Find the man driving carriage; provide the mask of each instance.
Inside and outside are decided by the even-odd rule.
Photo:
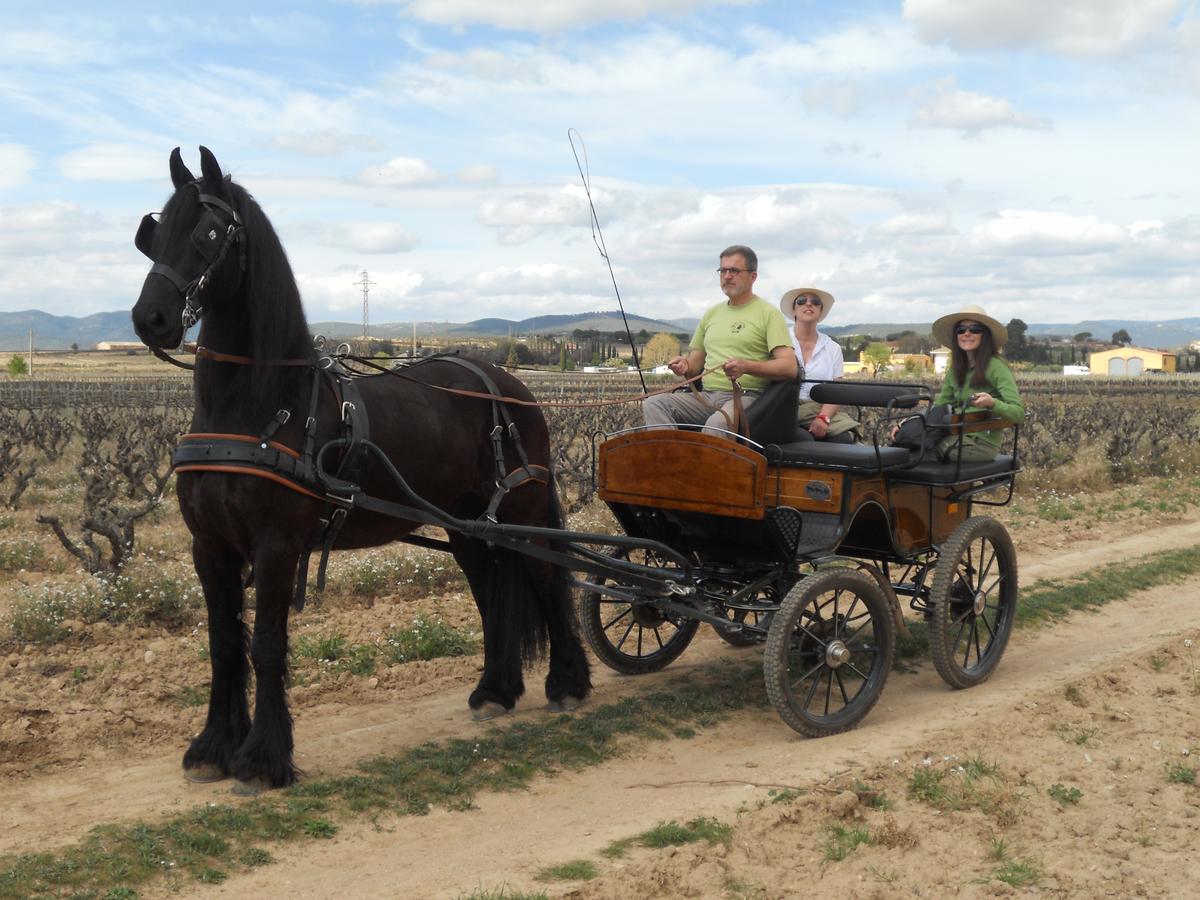
[[[742,390],[742,409],[750,407],[770,381],[794,379],[799,370],[786,323],[775,311],[775,307],[752,292],[757,276],[757,256],[751,248],[737,244],[721,252],[718,272],[721,289],[728,299],[707,311],[694,332],[687,355],[676,356],[667,363],[673,373],[688,379],[712,367],[704,376],[704,390],[661,394],[648,397],[642,406],[646,426],[673,428],[682,424],[703,425],[705,433],[720,435],[735,431],[734,381]]]

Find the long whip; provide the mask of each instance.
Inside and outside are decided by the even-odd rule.
[[[647,393],[647,388],[636,347],[623,304],[609,255],[607,251],[590,188],[590,169],[588,165],[586,146],[579,132],[573,128],[569,128],[567,134],[588,201],[593,240],[608,269],[621,315],[630,344],[635,367],[638,373],[643,393]],[[577,137],[583,152],[582,162],[575,143]]]

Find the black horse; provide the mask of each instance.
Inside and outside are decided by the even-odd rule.
[[[137,333],[157,353],[180,344],[187,329],[199,319],[193,434],[279,449],[280,457],[299,458],[306,440],[317,448],[344,435],[345,400],[321,375],[292,269],[271,224],[248,192],[222,173],[212,153],[201,146],[202,178],[193,177],[176,148],[169,158],[174,191],[157,222],[147,215],[134,242],[154,263],[131,315]],[[212,683],[206,725],[183,756],[185,777],[203,782],[233,775],[240,793],[295,782],[292,721],[286,702],[288,613],[303,586],[309,553],[339,514],[322,493],[272,473],[213,471],[202,465],[178,466],[178,501],[192,538],[193,561],[207,604]],[[496,501],[496,459],[525,457],[527,472],[551,466],[547,426],[537,406],[505,405],[518,433],[496,436],[496,411],[477,373],[482,369],[504,396],[531,402],[526,386],[504,371],[480,362],[467,366],[437,358],[406,368],[404,378],[385,374],[353,379],[361,402],[369,412],[369,435],[415,492],[431,504],[464,520],[492,514],[505,523],[561,529],[563,520],[551,478],[527,480]],[[545,687],[552,708],[574,708],[590,691],[588,663],[579,640],[567,578],[557,566],[458,532],[449,532],[449,548],[468,580],[483,623],[485,668],[468,702],[477,719],[510,710],[524,691],[522,664],[549,646],[550,666]],[[335,531],[334,550],[376,546],[408,536],[421,523],[354,508]],[[359,478],[364,495],[391,502],[406,500],[383,463],[368,461]],[[247,571],[255,589],[255,614],[249,647],[256,685],[253,719],[248,704],[247,637],[242,618]]]

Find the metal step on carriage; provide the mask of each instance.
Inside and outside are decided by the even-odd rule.
[[[812,387],[817,402],[875,409],[869,443],[841,444],[796,440],[796,384],[776,383],[747,412],[749,438],[714,436],[694,430],[635,429],[609,436],[597,449],[597,489],[628,536],[604,556],[572,543],[600,576],[579,579],[581,627],[595,654],[610,667],[627,675],[658,671],[680,656],[705,622],[732,646],[765,643],[762,662],[767,694],[783,721],[809,737],[833,734],[855,726],[877,702],[890,672],[898,633],[907,633],[901,601],[925,618],[935,670],[954,689],[977,685],[993,673],[1008,643],[1017,604],[1017,564],[1013,544],[1003,525],[976,508],[1010,503],[1019,465],[1016,426],[983,412],[953,417],[952,433],[1011,428],[1011,450],[986,463],[939,462],[928,455],[885,444],[890,425],[927,407],[932,397],[925,386],[832,381]]]

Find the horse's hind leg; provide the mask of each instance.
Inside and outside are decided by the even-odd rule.
[[[207,608],[210,658],[212,676],[207,718],[204,729],[191,743],[183,758],[184,776],[193,781],[215,780],[230,774],[233,755],[251,729],[247,705],[247,666],[244,629],[241,617],[243,598],[241,579],[242,558],[226,546],[211,547],[194,537],[193,542],[193,562],[204,593]]]
[[[450,540],[453,555],[467,578],[481,617],[484,637],[484,670],[468,702],[476,718],[483,719],[511,710],[524,691],[522,671],[522,651],[525,626],[521,613],[506,602],[506,590],[515,566],[521,566],[521,560],[514,558],[511,552],[498,548],[490,548],[482,541],[452,533]]]
[[[260,549],[254,559],[256,610],[251,646],[256,688],[253,726],[232,761],[231,772],[241,783],[240,793],[255,793],[265,787],[285,787],[295,782],[298,774],[293,762],[293,723],[287,705],[286,693],[287,675],[288,620],[299,556],[298,551],[282,548]]]

